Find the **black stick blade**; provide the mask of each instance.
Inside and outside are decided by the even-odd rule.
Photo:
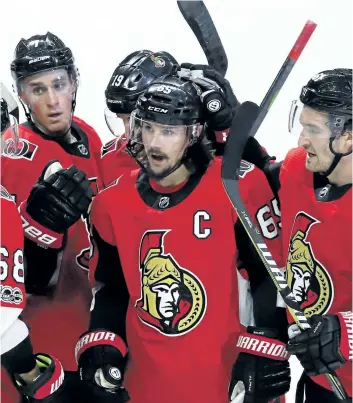
[[[259,106],[252,102],[247,101],[240,105],[233,120],[227,140],[225,151],[222,162],[222,179],[234,180],[238,179],[237,171],[240,166],[243,151],[254,123],[255,122],[260,110]]]
[[[228,66],[228,60],[224,49],[216,28],[212,19],[203,1],[187,0],[180,0],[176,2],[184,18],[194,33],[204,52],[208,62],[208,64],[224,76],[226,74]]]

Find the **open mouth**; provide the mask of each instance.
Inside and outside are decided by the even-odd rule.
[[[161,162],[166,158],[162,155],[154,153],[150,153],[150,158],[154,161],[159,162]]]
[[[54,119],[55,119],[61,116],[63,114],[59,112],[55,112],[57,113],[52,113],[48,115],[49,118]]]

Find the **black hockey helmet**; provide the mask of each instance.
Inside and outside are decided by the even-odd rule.
[[[34,74],[52,69],[65,68],[74,80],[77,78],[77,71],[72,51],[64,43],[64,42],[55,35],[48,31],[45,35],[35,35],[27,39],[22,38],[17,45],[15,51],[14,59],[11,65],[11,75],[17,84],[20,80]]]
[[[339,136],[345,133],[346,130],[352,130],[352,69],[337,68],[335,69],[322,71],[309,80],[306,86],[303,87],[300,96],[300,100],[303,105],[328,114],[328,126],[332,134],[329,143],[330,150],[334,155],[333,161],[329,169],[322,174],[329,176],[337,166],[342,157],[351,154],[352,149],[344,154],[337,152],[334,148],[334,140]]]
[[[107,106],[112,113],[122,113],[129,114],[135,109],[135,105],[138,98],[155,79],[171,72],[172,70],[177,68],[178,64],[174,57],[168,53],[163,51],[157,52],[153,52],[149,50],[141,50],[132,53],[123,60],[115,70],[109,82],[105,92]]]
[[[208,164],[210,160],[208,154],[205,159],[203,155],[204,150],[200,145],[203,134],[202,125],[204,123],[203,106],[200,98],[201,90],[197,85],[186,78],[183,78],[170,74],[155,80],[139,98],[136,104],[136,108],[131,115],[129,140],[127,144],[127,149],[130,155],[135,158],[142,168],[147,172],[149,176],[159,180],[169,175],[177,169],[183,164],[188,165],[190,161],[196,167],[197,163],[196,160],[202,160],[202,168]],[[174,165],[157,174],[151,170],[148,160],[146,147],[143,138],[143,134],[144,130],[149,130],[150,122],[159,127],[159,132],[166,136],[174,136],[173,133],[182,131],[185,136],[186,144],[183,154]]]
[[[139,98],[136,105],[136,117],[147,120],[166,125],[183,125],[187,126],[200,123],[203,124],[203,107],[200,99],[201,89],[195,84],[187,79],[172,75],[166,75],[154,81],[144,93]]]
[[[309,80],[308,84],[302,88],[300,100],[303,104],[315,109],[337,115],[346,115],[350,117],[352,116],[352,69],[334,69],[321,72]]]

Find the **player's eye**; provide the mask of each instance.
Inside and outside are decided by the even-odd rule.
[[[143,129],[148,132],[152,132],[153,130],[152,126],[147,124],[144,124]]]
[[[66,82],[64,81],[59,81],[54,84],[54,87],[56,90],[60,90],[66,87]]]
[[[174,134],[173,130],[172,130],[168,128],[164,129],[163,130],[163,135],[168,136],[170,136]]]
[[[32,93],[35,95],[40,95],[44,93],[45,91],[45,87],[41,86],[37,86],[32,89]]]

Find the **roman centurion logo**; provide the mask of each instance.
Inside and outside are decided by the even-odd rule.
[[[170,253],[166,253],[164,245],[164,240],[167,234],[171,230],[158,230],[156,231],[148,231],[143,235],[140,247],[141,295],[141,299],[137,300],[135,306],[139,317],[142,322],[154,328],[163,334],[170,336],[178,336],[195,328],[200,322],[204,316],[206,305],[206,294],[203,286],[199,279],[188,270],[180,266]]]
[[[303,212],[301,212],[296,215],[293,226],[286,266],[287,283],[291,289],[293,294],[303,309],[306,316],[310,317],[313,315],[325,314],[329,309],[333,300],[333,288],[332,281],[327,271],[319,261],[315,258],[310,241],[310,232],[313,225],[321,222]]]

